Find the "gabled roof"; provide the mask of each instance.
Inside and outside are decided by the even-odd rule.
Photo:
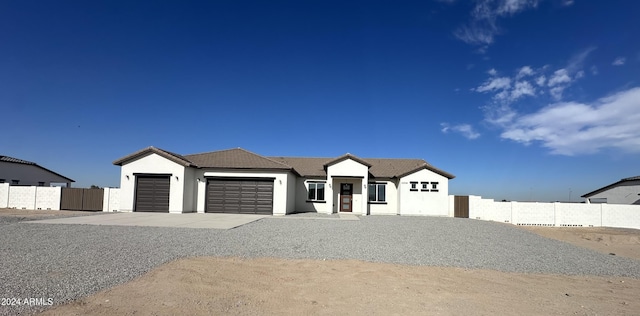
[[[624,178],[619,181],[614,183],[598,189],[583,195],[580,197],[587,198],[602,192],[608,190],[621,184],[627,182],[640,180],[640,176],[636,176],[632,177]]]
[[[152,153],[154,153],[167,159],[183,166],[196,166],[190,161],[182,156],[156,147],[150,146],[134,153],[121,158],[113,162],[114,165],[119,165],[121,166],[133,160],[143,157]]]
[[[456,177],[432,166],[422,159],[404,159],[382,158],[359,158],[365,165],[370,166],[369,173],[375,178],[398,178],[423,169],[427,169],[450,179]],[[346,155],[337,159],[327,158],[286,157],[269,157],[269,158],[291,166],[302,176],[307,177],[326,177],[326,170],[324,166],[336,161],[340,159],[344,160]]]
[[[200,168],[249,169],[282,170],[290,170],[303,177],[316,178],[323,178],[327,176],[326,167],[347,159],[351,159],[368,167],[371,175],[375,178],[399,178],[426,168],[451,180],[455,176],[432,166],[422,159],[399,159],[377,158],[360,158],[350,154],[346,154],[337,158],[324,158],[318,157],[314,158],[302,157],[267,157],[259,155],[241,148],[237,148],[182,156],[154,147],[149,147],[115,161],[114,165],[122,165],[151,153],[155,153],[170,160],[185,166]]]
[[[33,162],[20,159],[8,156],[0,155],[0,161],[3,162],[14,163],[28,165],[32,165],[42,169],[46,171],[56,175],[69,181],[70,182],[75,182],[75,181],[58,173],[43,167]]]
[[[370,168],[371,164],[349,153],[346,153],[346,154],[337,158],[331,160],[327,162],[322,166],[325,167],[325,168],[329,166],[340,162],[349,159],[353,160],[366,166]]]
[[[186,155],[185,157],[201,168],[225,168],[248,169],[276,169],[289,170],[293,168],[288,165],[248,151],[240,148],[231,149],[197,154]]]

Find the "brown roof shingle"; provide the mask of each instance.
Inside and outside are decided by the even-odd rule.
[[[191,161],[201,168],[217,168],[252,169],[281,169],[288,170],[293,168],[291,166],[284,164],[248,151],[240,148],[231,149],[197,154],[185,155],[185,158]]]

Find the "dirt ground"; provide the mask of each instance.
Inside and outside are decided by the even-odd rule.
[[[183,259],[166,264],[130,282],[77,301],[48,310],[44,315],[129,315],[138,314],[169,315],[187,314],[204,315],[286,315],[301,314],[324,315],[344,314],[351,315],[396,315],[419,314],[442,315],[516,315],[640,315],[640,280],[629,278],[524,274],[454,268],[409,266],[366,262],[351,260],[291,260],[271,258],[249,259],[200,257]],[[540,235],[561,240],[607,253],[611,252],[640,260],[639,230],[599,228],[552,228],[526,227]]]
[[[79,211],[57,210],[34,210],[14,209],[10,209],[0,208],[0,216],[5,217],[11,217],[34,218],[42,218],[62,216],[73,216],[90,215],[94,215],[101,212]]]
[[[545,237],[570,243],[577,246],[591,249],[600,252],[608,254],[612,254],[640,260],[640,230],[617,228],[591,227],[536,227],[518,226]]]

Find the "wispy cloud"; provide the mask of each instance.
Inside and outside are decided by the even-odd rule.
[[[612,65],[617,66],[621,66],[625,64],[626,62],[626,58],[624,57],[617,57],[612,63]]]
[[[499,18],[509,17],[526,10],[537,7],[539,0],[477,0],[475,6],[471,12],[471,20],[466,24],[461,26],[454,31],[454,36],[468,44],[481,46],[481,53],[486,52],[488,45],[492,44],[496,35],[500,34],[500,31],[497,23]]]
[[[574,155],[595,153],[608,147],[625,151],[640,152],[640,124],[636,124],[640,119],[640,112],[636,110],[640,107],[640,88],[635,87],[598,100],[591,103],[565,102],[552,104],[531,114],[523,115],[513,115],[512,119],[501,134],[502,138],[525,144],[539,142],[545,147],[550,149],[551,153],[563,155]]]
[[[478,132],[476,132],[472,126],[468,124],[465,124],[451,125],[448,123],[441,123],[441,131],[444,133],[455,132],[460,134],[466,138],[471,140],[476,139],[481,136]]]

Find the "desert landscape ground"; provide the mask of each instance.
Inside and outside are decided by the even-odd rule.
[[[217,256],[193,256],[170,261],[130,281],[43,311],[43,315],[288,315],[306,314],[317,315],[345,314],[350,315],[405,315],[410,314],[433,315],[639,315],[640,309],[640,279],[631,277],[521,273],[481,269],[372,262],[364,260],[300,259],[271,257]],[[640,231],[630,229],[600,228],[516,227],[522,230],[596,251],[611,256],[621,256],[634,259],[640,266]],[[16,217],[70,215],[65,213],[50,214],[46,211],[32,211],[26,214],[19,210],[0,212],[6,218]]]

